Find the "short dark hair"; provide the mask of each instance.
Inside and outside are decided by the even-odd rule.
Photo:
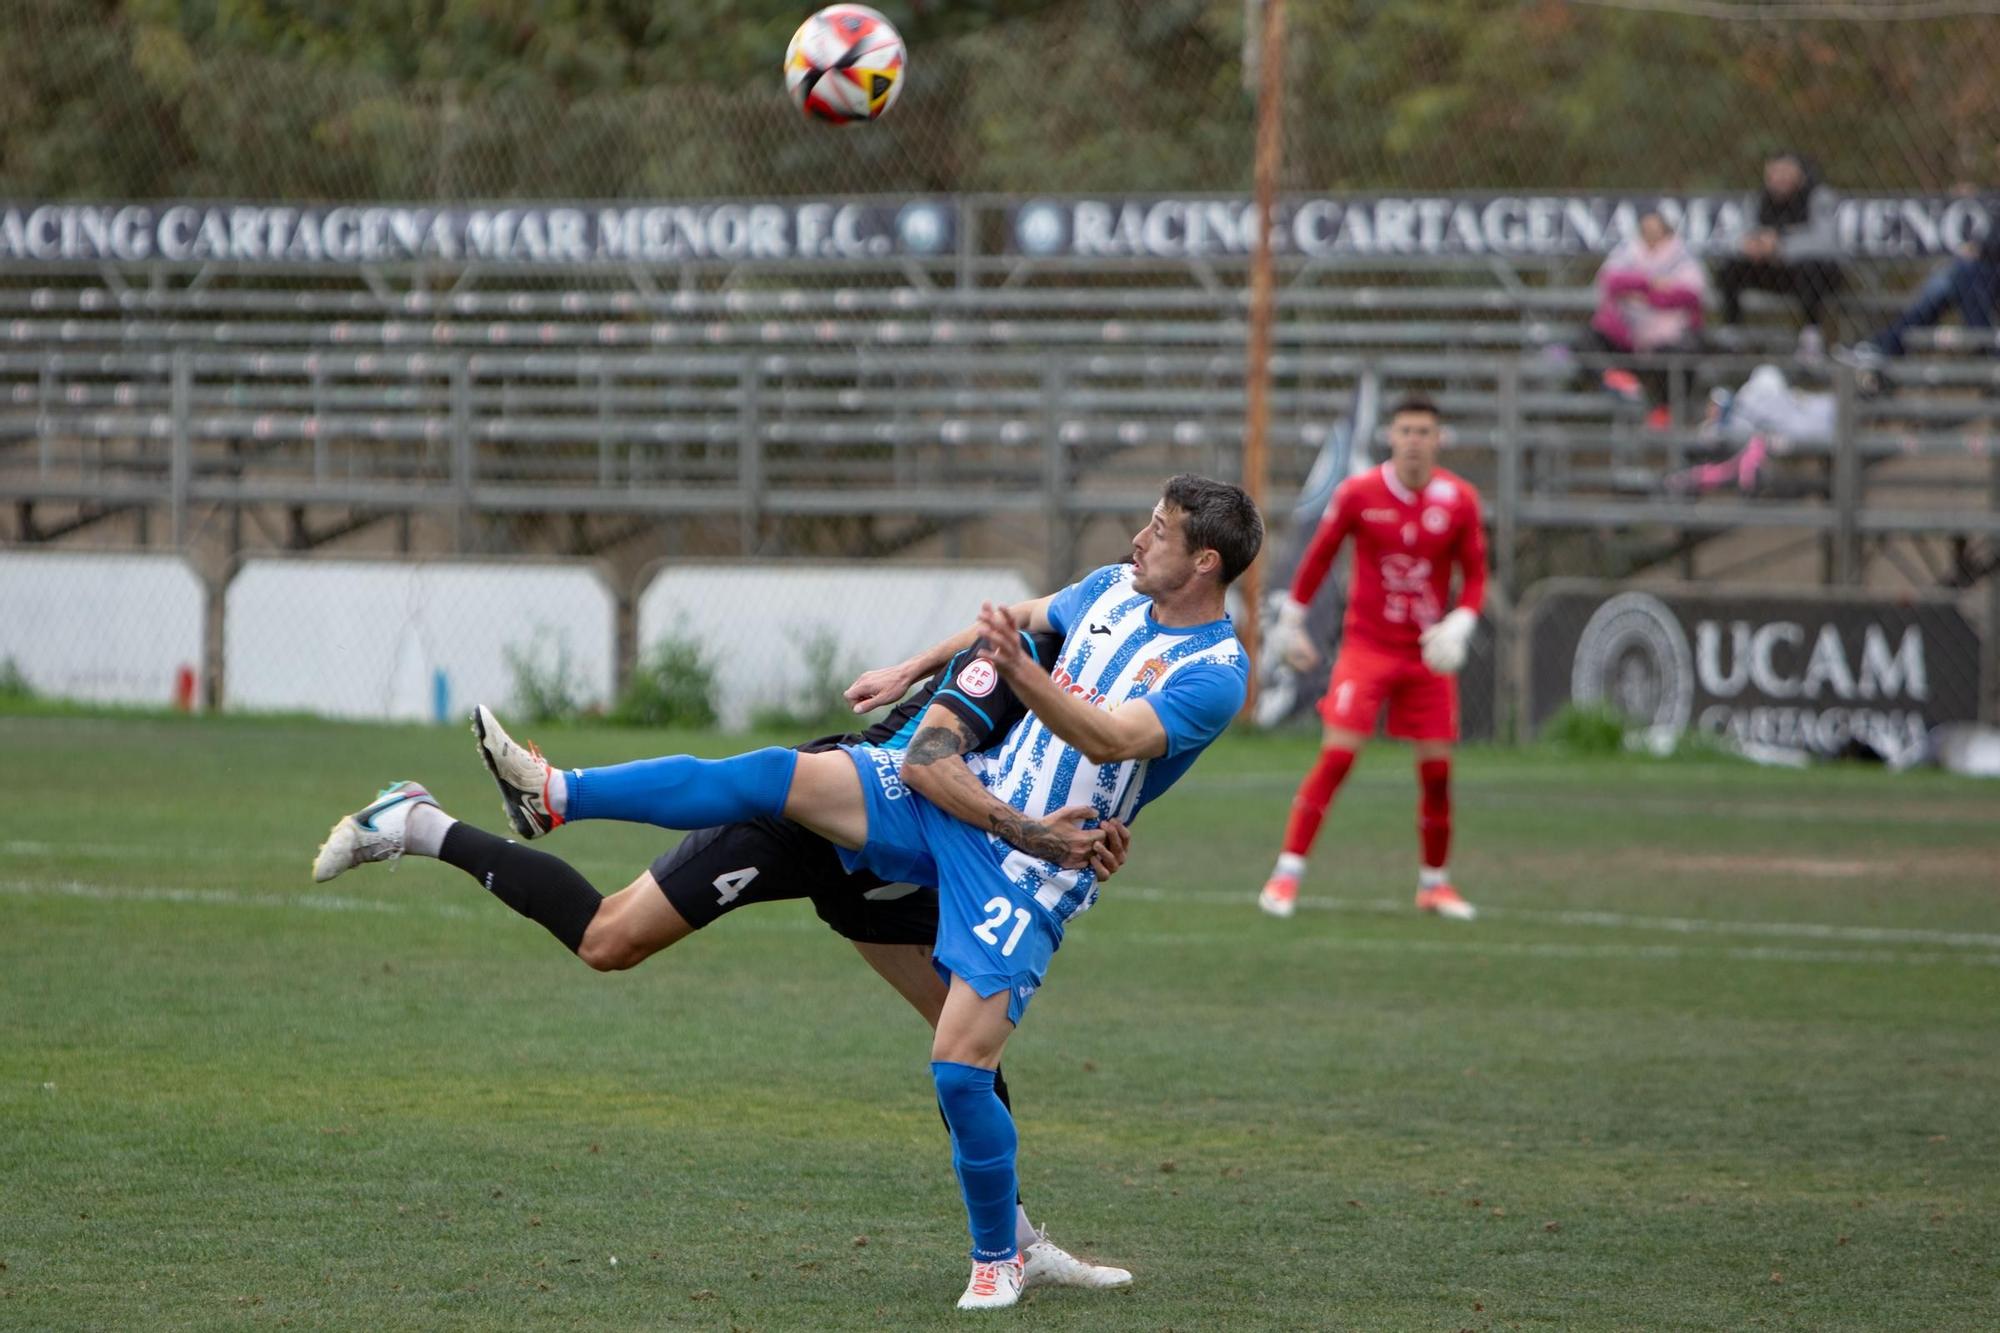
[[[1189,552],[1214,549],[1220,557],[1223,585],[1231,583],[1255,560],[1263,544],[1264,522],[1254,502],[1241,487],[1195,474],[1178,474],[1167,481],[1162,496],[1164,503],[1183,512],[1183,533]]]
[[[1421,394],[1408,394],[1397,401],[1392,407],[1386,419],[1392,422],[1396,417],[1406,414],[1426,414],[1441,422],[1443,414],[1432,400]]]

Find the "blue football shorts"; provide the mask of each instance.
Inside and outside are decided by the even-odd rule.
[[[1060,922],[1027,891],[1015,885],[1002,871],[1004,852],[996,851],[987,834],[943,812],[902,783],[902,752],[867,746],[844,746],[860,777],[867,811],[868,840],[860,852],[841,850],[842,861],[849,871],[864,867],[884,879],[938,886],[939,914],[933,961],[942,977],[959,976],[983,998],[1008,990],[1008,1019],[1017,1025],[1042,981],[1063,934]]]

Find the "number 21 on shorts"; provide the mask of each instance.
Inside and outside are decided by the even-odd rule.
[[[1031,919],[1027,909],[1014,906],[1010,900],[997,895],[984,905],[982,910],[990,914],[988,919],[973,927],[973,933],[988,945],[999,945],[1001,957],[1011,957]],[[1014,918],[1014,924],[1004,944],[1000,944],[997,931],[1006,921],[1011,911]]]

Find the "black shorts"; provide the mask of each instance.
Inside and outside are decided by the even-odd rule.
[[[789,820],[766,818],[690,833],[680,844],[653,862],[651,874],[668,900],[693,928],[700,929],[727,913],[747,904],[809,898],[823,921],[847,939],[863,943],[932,945],[938,921],[936,889],[889,883],[865,872],[847,874],[832,843]]]

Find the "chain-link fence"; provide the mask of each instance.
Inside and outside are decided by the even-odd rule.
[[[707,558],[983,560],[1050,586],[1116,554],[1167,473],[1241,466],[1250,180],[1264,0],[885,2],[912,51],[908,88],[885,121],[843,131],[804,121],[784,96],[776,59],[807,5],[405,5],[1,2],[0,239],[0,541],[27,547],[168,549],[187,558],[217,607],[249,558],[320,551],[393,563],[442,553],[594,560],[611,592],[614,647],[589,705],[609,707],[646,658],[635,600],[647,570]],[[1488,494],[1504,591],[1570,572],[1946,589],[1987,622],[2000,543],[1990,340],[1912,330],[1905,360],[1836,377],[1797,335],[1804,314],[1831,340],[1866,335],[1927,295],[1933,322],[1982,270],[1960,252],[1998,227],[2000,17],[1977,3],[1582,3],[1394,5],[1291,0],[1285,12],[1271,478],[1274,501],[1299,490],[1366,383],[1426,392],[1447,409],[1456,466]],[[1656,205],[1709,266],[1709,328],[1748,290],[1729,339],[1627,355],[1597,341],[1604,260]],[[1745,241],[1780,221],[1834,247],[1803,285],[1763,280]],[[386,678],[397,716],[429,716],[471,686],[394,648]],[[1746,388],[1763,362],[1784,364],[1786,406],[1825,406],[1829,429],[1751,428]],[[236,680],[215,609],[196,653],[170,640],[171,682]],[[1766,166],[1788,152],[1802,169],[1796,219],[1766,219]],[[1493,655],[1491,731],[1511,728],[1507,634]],[[43,595],[16,613],[53,627],[81,600]]]
[[[778,57],[809,4],[755,0],[723,5],[618,3],[557,8],[516,0],[477,6],[6,2],[0,16],[12,38],[0,57],[0,194],[16,197],[383,199],[688,198],[780,194],[1247,190],[1252,152],[1258,0],[985,0],[971,5],[882,0],[912,50],[907,85],[893,114],[862,132],[833,133],[802,121],[782,93]],[[1287,8],[1284,187],[1298,190],[1590,188],[1647,190],[1753,188],[1760,155],[1781,147],[1806,152],[1840,188],[1944,190],[1964,181],[1990,186],[2000,113],[2000,21],[1985,4],[1903,0],[1868,3],[1577,3],[1392,5],[1360,0],[1293,1]]]

